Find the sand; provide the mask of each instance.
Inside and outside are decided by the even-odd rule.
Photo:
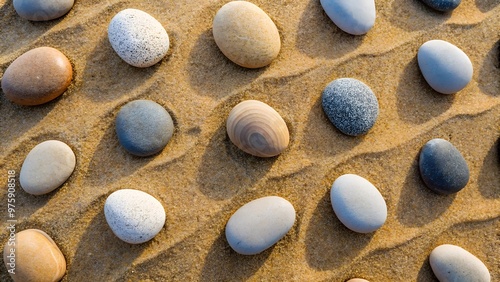
[[[50,234],[68,260],[64,281],[341,281],[356,277],[377,281],[435,281],[427,257],[434,247],[445,243],[459,245],[474,254],[487,265],[494,281],[500,281],[500,170],[499,143],[500,112],[499,47],[500,1],[466,0],[452,13],[444,14],[433,11],[418,1],[377,1],[377,18],[374,28],[365,36],[348,35],[335,26],[322,10],[318,0],[251,1],[268,13],[280,31],[282,46],[279,56],[269,67],[254,70],[244,69],[227,60],[214,43],[211,28],[213,16],[226,1],[213,0],[145,1],[92,0],[78,1],[66,16],[49,22],[29,22],[18,17],[10,0],[0,0],[0,76],[15,58],[34,47],[51,46],[65,53],[74,66],[74,79],[68,90],[59,98],[42,106],[22,107],[11,103],[0,92],[0,187],[7,187],[7,170],[16,170],[17,178],[25,156],[38,143],[50,139],[65,141],[75,152],[77,160],[76,170],[63,186],[44,196],[30,196],[17,186],[16,201],[17,231],[36,227]],[[256,256],[237,255],[225,241],[224,228],[229,217],[242,205],[255,198],[276,195],[289,199],[297,211],[297,220],[288,234],[272,248]],[[281,114],[290,129],[291,143],[287,150],[276,158],[262,159],[245,154],[232,144],[226,134],[225,121],[231,108],[244,99],[257,99],[269,104]],[[115,54],[107,38],[107,26],[113,16],[124,8],[137,8],[149,13],[163,24],[171,38],[171,47],[166,58],[152,68],[140,69],[128,65]],[[119,145],[114,128],[115,116],[122,105],[136,99],[150,99],[164,106],[175,120],[176,131],[171,141],[160,154],[148,158],[133,157]],[[164,228],[150,243],[130,245],[119,240],[105,223],[103,207],[106,197],[121,187],[146,191],[161,201],[168,215]],[[323,89],[332,79],[351,76],[369,85],[379,99],[380,115],[372,130],[364,137],[345,136],[331,124],[321,109],[320,98]],[[388,217],[384,227],[371,234],[357,234],[344,227],[334,215],[329,198],[329,190],[335,178],[346,173],[355,173],[371,181],[380,191],[387,203]],[[474,67],[473,81],[464,89],[453,95],[440,95],[427,85],[418,68],[416,57],[419,46],[430,39],[444,39],[456,45],[469,55]],[[461,151],[471,170],[470,182],[463,190],[453,196],[438,196],[425,187],[418,170],[418,155],[422,146],[432,138],[446,138]],[[2,226],[7,225],[7,197],[4,189],[0,195]],[[6,268],[1,266],[0,281],[9,281]],[[9,232],[0,231],[0,244],[5,244]]]

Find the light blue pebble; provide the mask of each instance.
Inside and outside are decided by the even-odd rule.
[[[351,0],[321,0],[320,2],[325,12],[328,16],[339,28],[348,33],[355,35],[361,35],[366,33],[374,26],[376,15],[375,3],[374,0],[359,0],[355,1]]]
[[[33,21],[46,21],[58,18],[66,14],[72,8],[74,4],[74,0],[13,0],[13,4],[14,8],[19,15],[23,18]]]

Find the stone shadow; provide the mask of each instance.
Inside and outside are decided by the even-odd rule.
[[[390,22],[395,26],[411,32],[412,31],[426,30],[434,28],[442,24],[451,17],[451,13],[446,13],[437,11],[429,7],[420,0],[410,0],[406,1],[392,1],[392,10],[389,16]]]
[[[416,281],[419,282],[439,282],[439,281],[433,273],[432,269],[430,265],[429,260],[427,257],[426,259],[422,265],[417,275]]]
[[[477,78],[479,87],[481,91],[488,95],[496,97],[500,95],[500,41],[497,41],[486,55],[481,68],[479,74]],[[489,78],[491,80],[485,80]]]
[[[500,139],[497,140],[490,149],[483,162],[478,178],[478,187],[479,191],[483,197],[490,199],[495,199],[500,198],[500,158],[499,153],[500,143]]]
[[[491,10],[500,4],[500,0],[475,0],[475,3],[477,7],[480,11],[484,13],[489,11]]]

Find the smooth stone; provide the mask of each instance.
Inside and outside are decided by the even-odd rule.
[[[138,244],[146,242],[155,237],[161,230],[165,224],[166,216],[165,211],[162,205],[156,198],[145,192],[132,189],[123,189],[114,192],[107,197],[104,207],[104,213],[107,222],[114,234],[120,239],[131,244]]]
[[[345,226],[353,231],[360,233],[370,233],[380,228],[385,223],[387,216],[387,209],[386,202],[377,188],[371,183],[363,177],[353,174],[346,174],[337,178],[333,184],[330,193],[331,202],[334,212],[339,219]]]
[[[427,82],[434,90],[443,94],[453,94],[465,88],[472,78],[473,74],[473,66],[468,56],[460,49],[456,46],[448,42],[441,40],[431,40],[426,42],[419,48],[417,56],[418,64],[422,74]]]
[[[358,278],[354,278],[347,281],[348,282],[369,282],[369,281],[364,279]]]
[[[1,86],[6,98],[15,103],[22,105],[39,105],[50,101],[61,95],[67,89],[71,82],[73,73],[71,64],[65,55],[56,49],[49,47],[40,47],[28,51],[20,56],[9,65],[4,74],[1,81]]]
[[[159,152],[165,147],[173,135],[174,129],[174,123],[169,113],[160,105],[155,102],[148,100],[136,100],[126,104],[120,110],[116,118],[116,132],[120,143],[129,153],[139,156],[150,156]]]
[[[74,4],[74,0],[13,0],[13,4],[14,8],[18,14],[21,17],[31,21],[46,21],[58,18],[64,15],[70,11]]]
[[[65,275],[66,269],[66,261],[62,253],[52,238],[43,231],[36,229],[26,229],[15,234],[15,246],[7,243],[4,248],[3,255],[4,262],[7,269],[12,269],[9,256],[14,248],[15,259],[12,263],[15,268],[15,274],[9,273],[11,278],[16,282],[35,281],[46,282],[55,282],[60,280]]]
[[[112,19],[108,27],[108,37],[112,47],[121,59],[133,66],[143,68],[151,66],[159,62],[168,52],[170,43],[168,34],[159,21],[147,13],[136,9],[125,9],[115,15]]]
[[[225,230],[226,238],[232,249],[238,253],[245,255],[252,255],[260,253],[269,248],[285,236],[294,224],[296,214],[293,205],[285,199],[277,196],[266,196],[252,201],[242,206],[232,215],[227,223]]]
[[[373,126],[378,116],[379,111],[377,98],[370,88],[365,84],[357,79],[349,78],[341,78],[333,81],[327,85],[322,94],[322,107],[329,119],[342,133],[353,136],[358,136],[367,133]]]
[[[375,24],[376,13],[375,0],[359,0],[355,1],[349,0],[321,0],[320,2],[325,12],[328,16],[339,28],[348,33],[354,35],[361,35],[367,33]]]
[[[437,247],[432,251],[429,257],[429,261],[432,269],[438,280],[442,282],[461,281],[490,282],[490,274],[487,268],[482,261],[472,254],[461,247],[449,244],[445,244]]]
[[[76,158],[74,153],[68,145],[58,140],[48,140],[37,145],[29,152],[22,165],[20,172],[20,184],[24,191],[30,194],[36,195],[40,195],[48,193],[54,190],[63,184],[70,176],[74,170],[76,163]]]
[[[444,12],[448,12],[453,10],[459,6],[461,2],[461,0],[422,0],[423,3],[436,10]]]
[[[432,139],[425,144],[421,151],[419,161],[419,166],[421,177],[428,188],[437,193],[446,195],[456,193],[465,187],[469,180],[469,169],[466,161],[456,147],[455,147],[449,142],[443,139]]]
[[[238,65],[249,68],[260,68],[268,65],[278,56],[281,46],[280,36],[277,27],[269,16],[257,6],[249,2],[243,1],[233,1],[222,6],[215,16],[213,22],[213,34],[216,44],[225,56]]]

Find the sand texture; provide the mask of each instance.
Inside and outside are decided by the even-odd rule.
[[[353,36],[343,32],[330,21],[317,0],[252,0],[272,18],[280,33],[283,48],[270,66],[253,70],[239,67],[224,57],[215,44],[212,33],[212,19],[219,8],[228,1],[213,0],[119,1],[77,0],[72,10],[62,18],[47,22],[28,22],[17,15],[10,0],[0,0],[0,77],[13,60],[34,47],[47,46],[58,48],[73,63],[74,77],[69,89],[58,99],[40,106],[30,107],[16,106],[0,94],[0,188],[7,187],[7,170],[15,170],[18,178],[23,159],[36,144],[49,139],[62,140],[74,150],[77,160],[76,169],[64,185],[47,195],[33,196],[24,192],[17,181],[16,205],[17,231],[36,227],[48,233],[59,246],[67,261],[66,281],[340,281],[358,277],[372,281],[435,281],[427,258],[434,247],[445,243],[458,245],[476,255],[489,268],[493,281],[500,281],[500,159],[499,155],[500,119],[500,70],[499,66],[500,0],[466,0],[452,13],[445,14],[434,11],[417,0],[399,1],[376,1],[377,17],[374,28],[364,36]],[[235,253],[226,242],[224,231],[226,222],[239,207],[254,199],[271,195],[283,196],[294,205],[298,218],[289,233],[273,247],[258,255],[244,256]],[[232,144],[226,134],[225,121],[232,107],[246,99],[262,100],[280,113],[290,129],[290,145],[280,156],[268,159],[252,157]],[[171,38],[170,51],[161,62],[149,68],[139,69],[126,64],[113,50],[107,38],[107,26],[114,15],[126,7],[144,10],[162,23]],[[161,153],[149,158],[133,157],[119,145],[114,126],[115,117],[121,106],[134,99],[150,99],[164,106],[173,117],[176,129],[171,141]],[[156,197],[165,207],[167,217],[164,229],[152,240],[139,246],[119,241],[105,222],[103,206],[108,195],[120,188],[140,189]],[[356,137],[345,136],[329,122],[321,107],[321,92],[331,80],[343,77],[357,78],[370,86],[378,98],[380,109],[378,120],[366,136]],[[388,219],[383,227],[372,234],[358,234],[346,229],[334,215],[329,198],[329,190],[334,180],[344,173],[354,173],[366,178],[379,189],[388,206]],[[416,54],[421,44],[432,39],[444,39],[461,48],[470,58],[474,67],[473,79],[467,87],[455,95],[442,95],[429,88],[418,68]],[[418,157],[421,147],[431,138],[444,138],[456,146],[468,163],[471,173],[469,184],[456,195],[440,196],[427,189],[419,176]],[[6,188],[0,194],[2,226],[7,226],[7,201]],[[0,281],[10,281],[2,261]],[[9,237],[4,227],[0,234],[2,247]]]

